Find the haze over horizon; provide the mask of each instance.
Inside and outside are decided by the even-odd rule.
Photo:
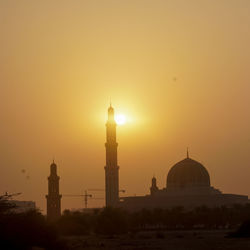
[[[1,158],[0,177],[0,192],[23,193],[18,199],[35,201],[45,213],[49,167],[54,157],[58,167],[58,173],[60,177],[60,193],[65,194],[82,194],[85,189],[104,188],[105,142],[105,125],[110,97],[116,113],[126,114],[132,120],[117,128],[118,154],[118,163],[120,167],[120,188],[126,190],[125,195],[143,195],[149,192],[152,175],[156,176],[160,188],[165,187],[168,170],[177,162],[186,157],[186,147],[190,147],[190,157],[202,163],[208,169],[211,179],[211,184],[225,193],[230,193],[250,195],[250,139],[249,135],[250,121],[249,102],[250,82],[250,30],[250,2],[246,0],[203,0],[177,0],[173,1],[155,0],[116,1],[112,0],[56,1],[0,1],[0,30],[1,34],[0,79],[0,110],[1,120],[0,139]],[[82,198],[62,198],[62,209],[84,207]],[[90,200],[89,207],[104,206],[104,200]],[[105,197],[103,192],[91,193],[96,197]]]

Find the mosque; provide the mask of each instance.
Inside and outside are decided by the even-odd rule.
[[[124,208],[130,210],[139,210],[145,208],[151,209],[156,208],[162,208],[183,207],[187,209],[192,209],[201,206],[213,207],[226,206],[231,206],[235,204],[245,204],[249,202],[248,197],[249,196],[233,194],[225,194],[210,185],[210,177],[206,168],[200,163],[190,158],[187,153],[187,157],[183,160],[175,164],[170,170],[167,176],[166,187],[162,189],[158,189],[155,176],[152,179],[152,184],[150,188],[150,194],[145,196],[125,197],[120,200],[120,205]]]
[[[152,184],[150,188],[150,194],[143,196],[119,197],[119,192],[123,190],[119,190],[119,168],[117,158],[117,152],[118,144],[116,138],[116,123],[114,117],[114,108],[110,105],[108,112],[108,119],[106,125],[106,141],[105,145],[106,151],[105,180],[105,189],[106,207],[120,207],[132,211],[140,210],[144,208],[148,209],[159,208],[164,208],[183,207],[186,209],[192,209],[199,206],[215,207],[224,206],[231,206],[235,204],[245,204],[249,202],[248,196],[233,194],[225,194],[211,186],[209,173],[205,167],[200,163],[190,158],[188,151],[185,159],[175,164],[170,170],[167,176],[166,187],[162,189],[158,189],[156,178],[152,177]],[[48,195],[46,195],[47,203],[47,216],[49,220],[54,220],[60,217],[61,213],[61,200],[62,196],[59,192],[59,181],[60,177],[57,174],[57,165],[53,162],[50,167],[50,175],[48,178]]]
[[[122,207],[128,210],[139,210],[145,208],[149,209],[158,208],[168,208],[180,206],[188,209],[192,209],[199,206],[215,207],[222,206],[231,206],[235,204],[245,204],[249,202],[248,196],[233,194],[224,194],[219,190],[211,186],[209,173],[205,167],[200,163],[190,158],[188,151],[185,159],[175,164],[170,170],[167,176],[166,187],[162,189],[158,189],[156,178],[152,177],[152,184],[150,188],[150,194],[143,196],[119,197],[119,167],[117,164],[117,150],[118,144],[116,141],[116,124],[114,118],[114,108],[110,105],[108,112],[108,120],[106,124],[106,135],[107,141],[105,145],[106,149],[105,183],[106,199],[106,206]]]

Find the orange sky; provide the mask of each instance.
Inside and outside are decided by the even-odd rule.
[[[133,119],[129,124],[118,127],[118,159],[120,167],[120,187],[126,190],[126,195],[139,195],[148,193],[153,173],[157,178],[160,189],[166,185],[166,176],[171,166],[185,157],[186,146],[190,146],[190,156],[203,163],[210,173],[212,185],[224,192],[250,195],[250,137],[249,133],[250,123],[249,101],[250,83],[250,28],[250,0],[129,0],[125,1],[109,0],[36,1],[28,0],[0,1],[0,114],[1,118],[0,135],[0,154],[1,158],[0,175],[0,192],[23,192],[19,199],[34,200],[41,209],[45,210],[49,166],[54,156],[58,165],[58,171],[61,178],[61,194],[80,194],[87,188],[104,188],[105,140],[105,120],[110,97],[116,112],[127,114]],[[83,206],[83,201],[79,198],[62,198],[62,208],[78,208]],[[89,206],[103,206],[104,200],[91,200]],[[104,192],[94,193],[94,197],[104,197]],[[29,180],[21,173],[21,169],[26,169]]]

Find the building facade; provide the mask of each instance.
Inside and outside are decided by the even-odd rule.
[[[109,207],[114,207],[118,205],[119,201],[119,167],[117,163],[117,150],[118,144],[116,141],[116,124],[114,116],[114,110],[111,104],[108,110],[108,119],[106,123],[106,141],[105,145],[106,151],[106,166],[104,167],[105,171],[105,194],[106,206]]]
[[[60,178],[57,174],[57,165],[53,162],[50,167],[50,175],[48,178],[48,195],[46,195],[47,203],[47,218],[50,220],[54,220],[58,219],[61,215],[61,199],[62,195],[59,194],[59,182]]]

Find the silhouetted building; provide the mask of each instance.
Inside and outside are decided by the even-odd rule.
[[[36,208],[35,202],[33,201],[25,201],[15,200],[12,200],[8,201],[8,203],[13,204],[15,207],[10,210],[15,213],[20,213],[27,212],[31,210],[35,210]]]
[[[149,209],[158,208],[169,208],[181,206],[187,209],[192,209],[203,205],[208,207],[231,206],[235,204],[245,204],[250,202],[247,195],[225,194],[211,186],[209,173],[205,167],[200,163],[190,158],[188,151],[185,159],[175,164],[170,170],[167,177],[166,187],[162,189],[158,189],[156,177],[153,177],[149,195],[141,196],[125,197],[119,198],[119,167],[117,164],[117,150],[118,144],[116,141],[116,123],[114,117],[114,108],[110,105],[108,112],[108,119],[106,125],[106,141],[105,145],[106,149],[105,184],[106,200],[106,206],[121,207],[130,210],[139,210],[145,208]]]
[[[127,197],[122,198],[120,202],[120,206],[129,210],[137,210],[145,208],[151,209],[156,208],[170,208],[180,206],[188,209],[192,209],[199,206],[215,207],[224,206],[231,206],[235,204],[244,204],[249,203],[248,196],[232,194],[223,194],[220,190],[216,189],[210,185],[210,177],[208,172],[202,164],[190,158],[187,152],[187,157],[173,166],[170,170],[167,177],[166,187],[160,190],[157,186],[155,176],[152,180],[152,185],[150,189],[150,195],[143,196]]]
[[[59,181],[60,177],[57,174],[57,165],[53,162],[50,167],[50,175],[48,178],[48,195],[46,195],[47,203],[47,218],[50,220],[54,220],[60,217],[61,213],[61,199],[62,195],[59,194]]]
[[[106,141],[105,145],[106,149],[106,156],[105,177],[105,188],[106,202],[106,206],[117,206],[119,202],[119,167],[117,164],[117,150],[118,144],[116,141],[116,123],[114,117],[114,110],[111,104],[108,110],[108,119],[106,125]]]

